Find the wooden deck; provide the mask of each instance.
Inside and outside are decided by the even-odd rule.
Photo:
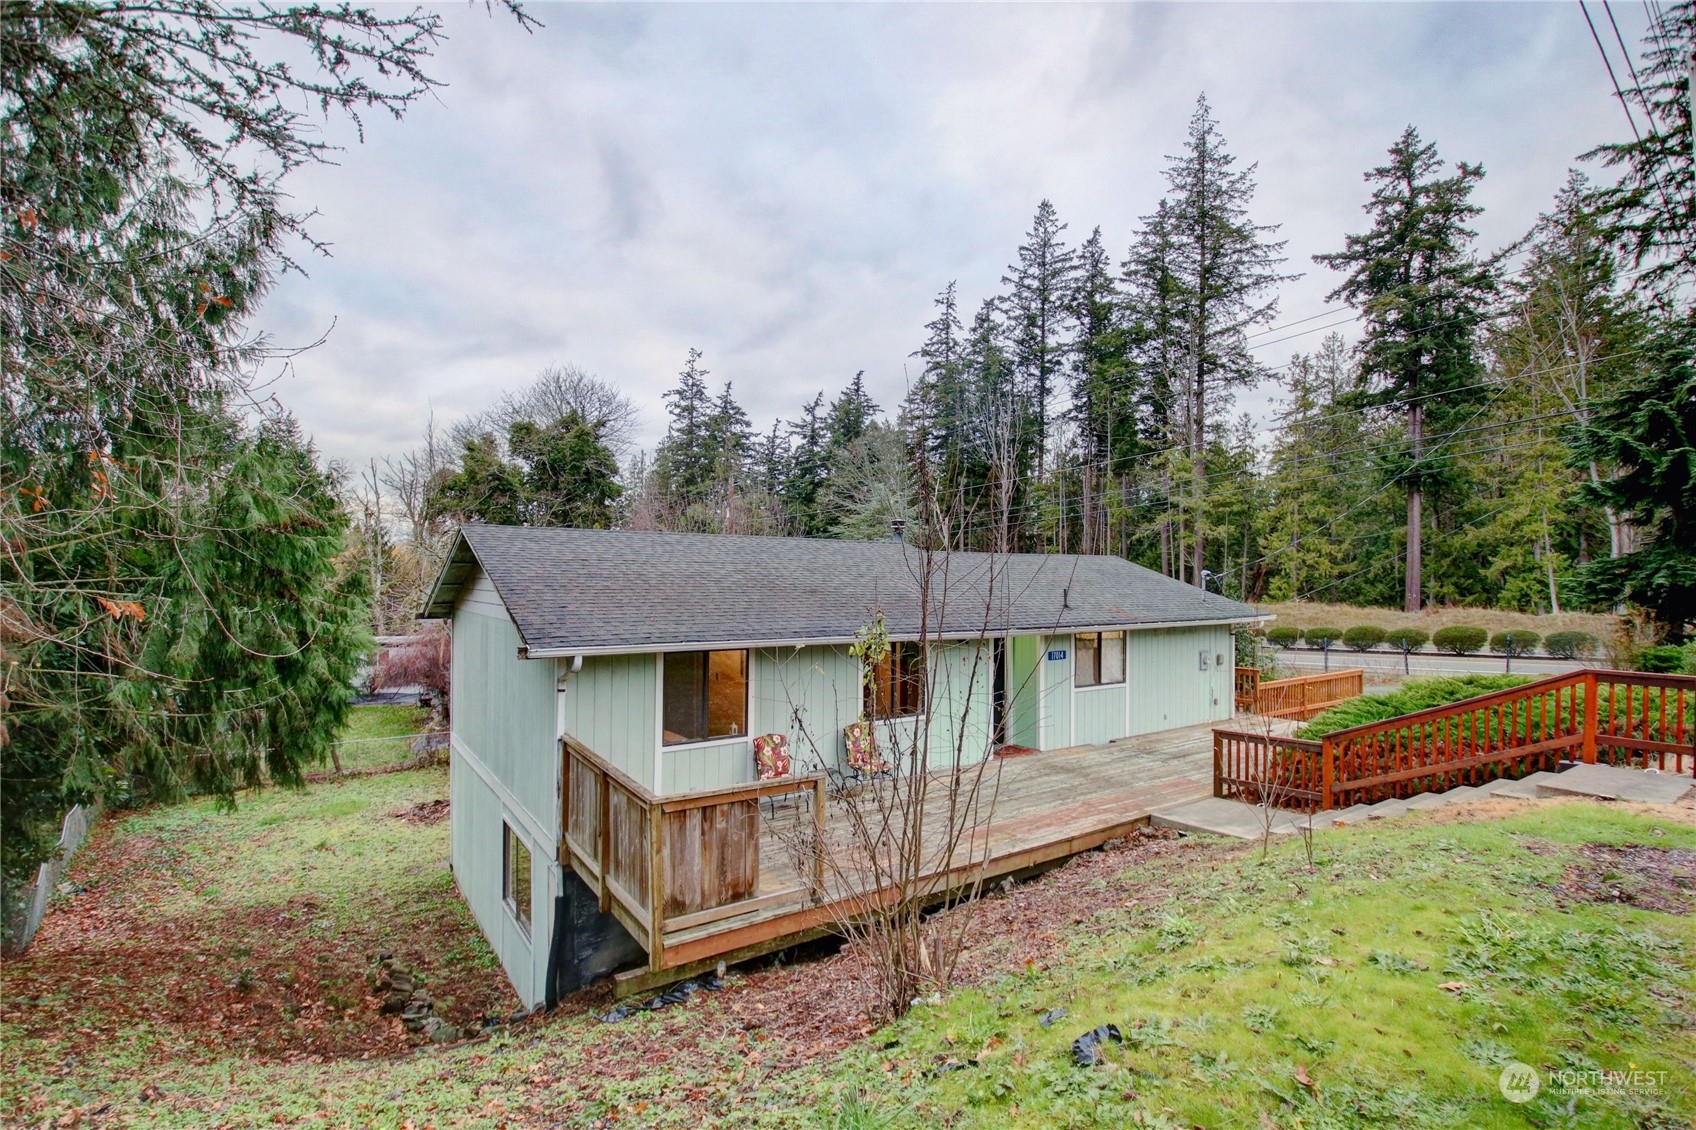
[[[871,872],[843,866],[856,848],[844,800],[830,798],[823,778],[807,777],[676,797],[654,797],[569,739],[564,752],[569,803],[562,856],[649,952],[648,968],[621,977],[620,992],[637,992],[724,962],[743,960],[829,932],[843,917],[882,895]],[[920,886],[922,897],[932,898],[1060,861],[1124,835],[1159,810],[1213,795],[1213,723],[1124,739],[1113,743],[996,759],[986,766],[976,792],[976,804],[951,855],[947,854],[947,787],[934,785],[926,805],[926,861]],[[824,867],[817,852],[798,850],[810,833],[823,837],[832,866]],[[1295,724],[1256,718],[1251,726],[1285,736]]]

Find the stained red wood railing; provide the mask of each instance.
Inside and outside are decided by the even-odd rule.
[[[1336,731],[1315,742],[1215,731],[1215,795],[1250,799],[1287,789],[1298,803],[1285,806],[1335,808],[1526,775],[1571,760],[1643,767],[1696,776],[1696,677],[1590,670],[1550,678],[1388,720]]]
[[[1308,720],[1329,707],[1363,694],[1364,671],[1360,668],[1337,671],[1258,683],[1252,712],[1263,717]]]

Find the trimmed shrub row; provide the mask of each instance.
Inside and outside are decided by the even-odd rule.
[[[1540,644],[1549,657],[1578,660],[1595,654],[1599,643],[1594,635],[1580,631],[1555,632],[1544,639],[1534,631],[1518,629],[1489,634],[1485,629],[1466,625],[1444,627],[1431,634],[1419,628],[1405,627],[1386,630],[1368,624],[1344,629],[1320,626],[1302,630],[1285,624],[1268,628],[1264,634],[1268,642],[1285,649],[1303,640],[1316,647],[1341,645],[1361,653],[1386,645],[1396,652],[1421,650],[1428,642],[1438,651],[1454,655],[1480,652],[1487,645],[1496,654],[1520,656],[1533,654]],[[1643,661],[1671,666],[1643,667],[1647,670],[1679,670],[1686,659],[1679,648],[1647,648]]]

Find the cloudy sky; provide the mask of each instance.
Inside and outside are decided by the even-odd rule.
[[[303,171],[289,185],[335,253],[279,285],[261,319],[279,345],[328,339],[300,357],[274,388],[330,456],[356,463],[411,447],[432,409],[441,422],[475,411],[551,362],[578,364],[624,389],[642,409],[644,444],[664,434],[662,400],[690,346],[703,349],[713,385],[727,378],[759,427],[864,369],[873,395],[889,408],[900,400],[935,292],[957,278],[967,311],[996,289],[1040,198],[1051,198],[1077,241],[1098,224],[1118,256],[1162,192],[1165,155],[1178,151],[1197,95],[1205,90],[1233,152],[1260,167],[1255,219],[1281,225],[1293,269],[1307,272],[1282,290],[1281,324],[1321,314],[1333,278],[1308,260],[1361,226],[1362,174],[1410,122],[1446,156],[1484,163],[1482,242],[1501,246],[1529,227],[1583,150],[1627,128],[1581,13],[1575,4],[1352,4],[529,5],[546,26],[531,34],[460,3],[442,8],[448,33],[434,71],[448,86],[401,122],[373,121],[335,166]],[[1269,364],[1319,339],[1264,337]],[[1634,48],[1643,13],[1615,6]]]

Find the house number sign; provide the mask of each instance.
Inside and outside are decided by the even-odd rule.
[[[1068,654],[1066,649],[1052,649],[1047,652],[1047,659],[1050,661],[1062,661],[1066,659]]]

